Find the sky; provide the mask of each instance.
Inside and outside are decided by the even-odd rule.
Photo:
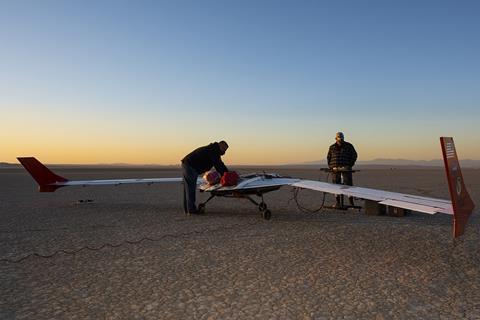
[[[324,159],[337,131],[343,131],[346,139],[354,145],[361,161],[378,158],[441,159],[439,136],[454,136],[460,158],[480,160],[480,1],[368,1],[284,1],[280,0],[162,1],[71,1],[67,0],[13,1],[0,0],[0,162],[16,162],[16,156],[35,156],[45,163],[86,163],[176,164],[191,150],[214,141],[225,140],[231,145],[223,160],[228,164],[275,164],[298,163]]]

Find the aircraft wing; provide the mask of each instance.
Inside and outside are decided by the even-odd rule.
[[[439,199],[407,194],[386,191],[360,187],[356,187],[309,180],[301,180],[290,185],[291,186],[339,195],[351,196],[362,199],[371,200],[384,205],[407,209],[430,214],[440,213],[453,214],[452,202],[448,200]]]
[[[56,182],[49,185],[61,187],[64,186],[90,186],[111,185],[134,184],[149,184],[171,182],[181,182],[183,178],[147,178],[143,179],[139,178],[140,179],[117,179],[95,180],[80,180],[61,182]]]
[[[67,186],[92,186],[111,185],[134,184],[151,184],[158,183],[181,182],[183,178],[157,178],[135,179],[118,179],[96,180],[69,180],[54,173],[34,157],[19,157],[18,160],[38,183],[40,193],[41,192],[54,192],[56,189]]]

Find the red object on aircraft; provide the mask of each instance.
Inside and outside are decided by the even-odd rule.
[[[440,137],[445,167],[452,203],[453,210],[454,214],[453,219],[453,229],[454,237],[457,237],[463,234],[469,218],[472,213],[475,206],[466,189],[454,143],[453,138],[449,137]]]
[[[219,183],[221,178],[219,173],[215,171],[209,171],[204,175],[204,179],[210,184],[208,185],[214,185],[218,183]]]
[[[220,182],[222,186],[234,186],[238,183],[239,179],[239,177],[238,173],[234,171],[229,171],[231,172],[225,172],[222,177]]]

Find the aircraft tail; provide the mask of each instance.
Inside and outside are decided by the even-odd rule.
[[[38,183],[40,192],[53,192],[62,186],[55,185],[56,182],[65,182],[69,180],[56,174],[49,169],[34,157],[19,157],[18,160],[22,165],[30,174],[35,180]]]
[[[454,214],[453,219],[453,233],[455,238],[463,234],[469,218],[472,213],[475,206],[465,186],[461,170],[454,143],[453,138],[449,137],[440,137],[445,167],[452,203],[453,210]]]

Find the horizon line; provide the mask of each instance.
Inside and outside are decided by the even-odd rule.
[[[371,160],[363,160],[357,161],[356,166],[361,165],[376,165],[387,166],[391,165],[404,166],[413,166],[417,165],[422,166],[443,166],[443,159],[440,158],[427,160],[415,160],[400,158],[376,158]],[[168,164],[146,163],[125,163],[121,162],[119,163],[45,163],[45,165],[54,166],[97,166],[120,167],[124,166],[127,167],[179,167],[181,164]],[[227,166],[273,166],[277,167],[286,166],[307,166],[326,165],[326,160],[314,160],[312,161],[308,161],[296,163],[287,163],[279,164],[267,163],[261,164],[231,163]],[[9,166],[21,166],[21,164],[16,162],[13,163],[9,162],[0,161],[0,165]],[[480,159],[464,159],[459,162],[478,162],[480,167]],[[388,161],[409,162],[413,162],[408,164],[396,163],[388,163]],[[433,162],[440,162],[440,164],[430,164]],[[423,165],[420,163],[428,163]],[[383,162],[381,163],[374,163],[376,162]]]

